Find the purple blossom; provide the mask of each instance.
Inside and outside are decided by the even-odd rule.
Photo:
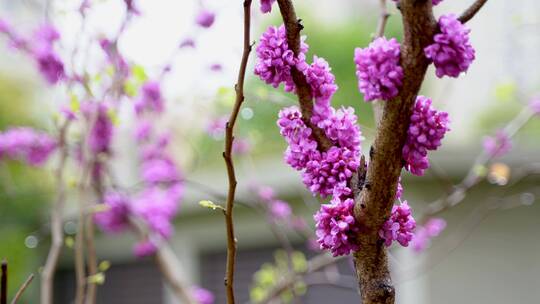
[[[532,98],[529,103],[529,107],[531,110],[536,115],[540,115],[540,97],[534,97],[536,98]]]
[[[209,10],[203,9],[197,14],[195,22],[200,26],[204,28],[208,28],[212,26],[215,20],[215,14]]]
[[[11,32],[11,27],[9,23],[3,19],[0,18],[0,33],[2,33],[7,34]]]
[[[134,250],[134,254],[138,257],[140,258],[154,255],[157,251],[157,247],[153,242],[149,240],[145,240],[140,242],[135,245]]]
[[[175,164],[172,160],[165,156],[158,158],[154,158],[146,160],[142,163],[141,174],[143,180],[148,184],[153,185],[163,183],[174,183],[180,180],[180,174]]]
[[[261,0],[261,4],[260,8],[262,13],[267,13],[271,12],[272,7],[273,3],[277,0]]]
[[[505,155],[511,150],[512,146],[512,142],[510,138],[504,130],[498,130],[495,136],[489,136],[484,138],[483,143],[483,147],[485,152],[488,156],[493,158],[496,157],[500,157]]]
[[[318,127],[323,129],[328,138],[341,147],[344,147],[356,153],[360,153],[361,145],[363,138],[358,124],[357,123],[357,118],[352,107],[347,108],[343,107],[336,111],[331,107],[328,117],[317,124]]]
[[[328,100],[332,98],[333,94],[337,91],[338,87],[335,83],[335,76],[331,73],[331,69],[327,61],[323,58],[315,56],[313,58],[313,62],[304,72],[307,81],[311,87],[312,96],[316,99]]]
[[[234,143],[233,141],[232,152],[236,155],[245,155],[249,153],[252,149],[252,147],[251,143],[248,139],[242,138],[235,138]]]
[[[183,193],[183,186],[178,183],[171,187],[166,189],[155,187],[146,188],[134,198],[132,206],[133,213],[143,219],[151,230],[167,240],[173,234],[173,227],[171,221],[178,211],[179,201]]]
[[[219,72],[223,70],[223,66],[222,65],[218,63],[215,63],[210,65],[210,70],[213,72]]]
[[[215,299],[214,295],[208,290],[206,290],[206,289],[197,286],[193,287],[191,292],[193,297],[197,303],[198,304],[213,304]]]
[[[183,40],[182,40],[179,45],[179,48],[195,48],[196,44],[194,39],[192,38],[187,38]]]
[[[430,218],[424,226],[420,226],[415,230],[415,234],[412,243],[412,249],[418,253],[423,251],[429,246],[431,239],[438,236],[445,228],[447,224],[445,220],[440,218]]]
[[[394,240],[398,241],[402,246],[407,247],[413,238],[413,231],[416,227],[416,223],[412,215],[412,210],[408,205],[407,201],[403,201],[400,205],[393,205],[392,212],[390,218],[385,222],[379,232],[379,236],[385,241],[385,244],[388,248]]]
[[[104,205],[109,208],[104,211],[96,213],[94,217],[95,222],[103,231],[111,233],[123,231],[128,225],[129,203],[129,198],[126,196],[117,192],[106,192],[104,199]]]
[[[279,114],[279,118],[277,123],[280,128],[280,133],[286,140],[288,144],[288,147],[285,153],[285,161],[294,168],[298,170],[301,170],[305,168],[309,160],[315,155],[319,154],[316,141],[311,138],[312,130],[305,125],[301,118],[301,113],[296,106],[282,109]]]
[[[436,150],[441,144],[441,142],[449,128],[449,124],[448,113],[436,110],[432,106],[432,100],[423,96],[418,96],[411,116],[407,139],[402,151],[405,162],[405,169],[409,171],[413,174],[421,176],[429,166],[429,161],[427,155],[428,150]]]
[[[279,220],[285,220],[289,218],[292,214],[292,210],[290,206],[287,202],[280,200],[272,200],[269,204],[269,211],[272,218]]]
[[[140,12],[135,3],[135,0],[124,0],[125,5],[128,12],[136,15],[140,15]]]
[[[305,55],[308,50],[308,46],[302,41],[299,55],[296,59],[293,52],[288,46],[285,27],[282,24],[279,28],[273,26],[269,27],[265,33],[261,36],[259,44],[256,50],[257,60],[254,73],[262,80],[276,88],[282,83],[285,83],[285,91],[294,91],[294,83],[291,74],[291,67],[296,66],[305,65]]]
[[[346,185],[348,181],[356,171],[359,165],[359,159],[358,154],[346,148],[340,148],[333,146],[328,151],[318,154],[314,154],[307,163],[305,172],[303,174],[303,183],[309,188],[312,193],[321,195],[323,198],[332,195],[336,196],[343,195],[350,195],[351,190],[347,187],[340,187],[341,190],[337,194],[334,187]]]
[[[60,35],[57,29],[51,24],[44,24],[39,27],[39,29],[38,27],[34,33],[34,38],[39,42],[48,46],[50,46],[56,41],[60,39]]]
[[[45,47],[34,51],[34,57],[38,65],[39,70],[48,83],[52,85],[57,83],[61,80],[65,78],[64,65],[60,58],[54,51],[52,48]]]
[[[433,61],[436,68],[436,74],[440,79],[444,76],[457,77],[463,72],[466,72],[475,58],[475,51],[469,41],[469,36],[470,30],[463,25],[454,14],[440,16],[439,23],[440,32],[434,36],[434,43],[424,49],[427,58]]]
[[[401,181],[401,177],[400,175],[398,182],[396,191],[396,195],[395,196],[396,200],[398,200],[402,197],[403,191],[403,187]]]
[[[403,74],[403,70],[400,65],[400,45],[395,38],[388,40],[382,37],[376,39],[365,49],[356,48],[354,59],[356,66],[359,90],[363,93],[365,101],[372,101],[378,99],[389,100],[397,95],[402,84]]]
[[[4,132],[0,132],[0,158],[5,157],[22,160],[31,165],[38,166],[44,164],[57,147],[57,141],[44,132],[35,130],[27,127],[18,127],[9,129]]]
[[[335,197],[330,204],[323,204],[318,212],[314,216],[316,224],[316,237],[321,249],[328,249],[332,251],[333,256],[348,255],[352,251],[356,251],[360,249],[358,244],[355,241],[355,235],[359,232],[359,228],[354,217],[354,199],[341,200]]]
[[[271,187],[267,186],[259,186],[257,190],[257,194],[260,199],[264,201],[270,201],[274,199],[275,193],[273,189]]]
[[[159,113],[163,111],[164,104],[161,92],[160,84],[155,81],[148,81],[142,85],[139,100],[135,104],[135,109],[138,115],[144,112],[155,112]]]
[[[153,126],[149,123],[151,122],[145,121],[144,120],[139,122],[135,129],[135,138],[138,143],[141,143],[149,140],[152,133]]]
[[[109,153],[114,129],[112,122],[108,114],[108,107],[101,103],[86,103],[83,109],[89,121],[94,124],[91,128],[88,139],[88,144],[92,153]]]
[[[207,126],[206,129],[207,133],[215,139],[218,139],[223,138],[225,131],[226,125],[228,121],[228,116],[224,115],[210,121]]]

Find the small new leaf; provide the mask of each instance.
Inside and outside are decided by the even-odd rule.
[[[213,210],[219,209],[225,211],[225,208],[219,205],[218,205],[211,201],[207,200],[203,200],[199,202],[199,205],[203,207],[212,209]]]

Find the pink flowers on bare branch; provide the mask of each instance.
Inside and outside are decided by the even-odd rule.
[[[365,101],[371,101],[379,99],[384,100],[389,100],[397,95],[402,84],[403,74],[403,70],[400,65],[400,46],[396,39],[393,38],[389,40],[383,37],[374,40],[367,48],[363,49],[357,48],[355,51],[354,60],[356,64],[359,91],[363,93]]]
[[[457,78],[462,72],[466,72],[475,58],[475,51],[469,41],[469,36],[470,30],[463,25],[454,14],[440,16],[439,23],[440,33],[436,34],[434,38],[434,43],[424,49],[426,57],[433,61],[436,68],[436,75],[440,78],[447,76]]]
[[[414,235],[413,232],[416,227],[416,222],[412,215],[412,210],[409,206],[407,201],[403,201],[400,205],[393,205],[392,212],[390,218],[384,223],[382,228],[379,232],[379,236],[383,239],[387,247],[391,246],[392,242],[397,241],[401,246],[407,247],[412,240]]]

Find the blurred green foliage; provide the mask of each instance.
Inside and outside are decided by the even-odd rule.
[[[275,262],[273,264],[269,263],[262,264],[261,269],[254,273],[252,287],[250,291],[250,298],[252,302],[259,302],[266,298],[273,289],[281,282],[286,279],[291,271],[295,273],[301,273],[307,271],[307,261],[305,256],[302,252],[296,251],[292,252],[290,256],[283,250],[279,250],[274,253]],[[295,297],[300,296],[306,293],[307,287],[304,282],[298,280],[287,289],[282,292],[275,298],[280,300],[279,303],[285,304],[290,303]]]
[[[36,244],[24,244],[27,237],[31,235],[35,237],[40,241],[49,235],[42,225],[51,195],[51,191],[47,172],[29,167],[19,162],[2,159],[0,163],[0,223],[0,258],[7,258],[9,265],[9,296],[13,296],[18,288],[31,272],[37,274],[42,251],[47,249],[47,242],[41,242],[37,248],[33,248]],[[39,127],[36,117],[32,117],[33,83],[0,74],[0,131],[15,126],[28,126]],[[36,280],[23,296],[22,303],[30,303],[38,291]]]

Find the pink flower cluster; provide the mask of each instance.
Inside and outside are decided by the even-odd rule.
[[[103,204],[107,209],[94,215],[94,221],[104,232],[113,233],[124,231],[128,226],[129,220],[128,218],[130,210],[130,198],[126,195],[116,192],[109,191],[105,195]]]
[[[161,92],[160,84],[155,81],[146,81],[141,88],[140,97],[135,103],[135,109],[138,114],[140,114],[146,111],[159,113],[163,111],[164,106],[164,102],[162,97]]]
[[[272,7],[273,3],[277,0],[261,0],[261,4],[260,8],[262,13],[267,13],[271,12]]]
[[[302,42],[300,52],[297,59],[288,46],[285,27],[283,25],[279,27],[270,26],[267,30],[261,37],[256,52],[258,60],[255,66],[255,74],[259,76],[262,80],[276,88],[284,82],[286,91],[294,91],[294,85],[291,73],[291,67],[300,64],[305,64],[305,55],[308,50],[308,45]]]
[[[359,147],[355,147],[355,150],[350,150],[346,147],[333,146],[327,152],[320,152],[317,148],[317,144],[311,135],[313,131],[302,122],[300,111],[295,107],[290,107],[280,111],[278,122],[281,132],[289,145],[285,153],[285,159],[287,163],[297,170],[303,170],[303,180],[305,184],[314,194],[318,194],[324,197],[332,195],[350,195],[351,191],[347,186],[348,181],[359,166]],[[350,124],[352,128],[347,132],[343,132],[343,138],[353,136],[352,144],[355,142],[360,143],[360,136],[358,127],[354,124]],[[338,124],[328,126],[328,130],[338,137],[336,142],[340,142],[340,130],[333,129],[341,126]],[[355,135],[350,135],[351,131]]]
[[[260,186],[255,189],[257,191],[259,199],[264,203],[264,207],[267,211],[269,215],[272,220],[292,220],[292,209],[288,203],[276,198],[275,194],[273,189],[267,186]]]
[[[344,200],[335,197],[330,204],[323,204],[318,212],[314,216],[316,223],[316,236],[321,249],[329,249],[334,256],[347,255],[352,251],[356,251],[360,249],[355,240],[355,235],[359,232],[359,228],[354,217],[354,200],[349,198]]]
[[[110,153],[110,147],[113,137],[114,127],[108,112],[109,108],[104,103],[90,102],[83,103],[82,111],[84,115],[91,124],[91,128],[88,139],[88,145],[92,153]]]
[[[498,130],[494,136],[489,136],[484,138],[483,143],[483,147],[486,154],[490,157],[502,157],[510,151],[512,147],[512,142],[510,138],[504,130]]]
[[[39,27],[34,31],[33,36],[29,39],[24,38],[14,31],[12,27],[4,20],[0,20],[0,32],[6,35],[11,46],[27,53],[32,56],[45,80],[50,84],[55,84],[66,77],[65,72],[64,65],[60,57],[54,49],[54,44],[60,37],[59,33],[53,25],[49,24],[45,24]]]
[[[403,74],[403,70],[400,65],[400,45],[395,38],[388,40],[384,37],[380,37],[371,42],[369,46],[363,49],[359,48],[355,49],[355,53],[354,60],[356,64],[356,74],[358,78],[358,85],[360,92],[363,92],[365,101],[372,101],[378,99],[389,100],[397,95],[402,84]]]
[[[469,36],[470,30],[463,25],[454,14],[440,16],[439,23],[440,32],[434,36],[434,43],[425,48],[424,52],[427,58],[433,61],[436,68],[436,74],[440,79],[444,76],[457,77],[463,72],[466,72],[475,58],[475,51],[469,41]]]
[[[398,241],[402,246],[407,247],[413,238],[413,231],[416,227],[416,223],[412,215],[412,210],[408,205],[407,201],[403,201],[400,205],[393,205],[392,212],[390,218],[384,223],[382,228],[379,232],[379,236],[384,240],[386,246],[389,247],[394,240]]]
[[[446,220],[439,218],[431,218],[422,226],[418,227],[415,231],[414,237],[412,242],[412,246],[413,250],[417,252],[421,252],[425,250],[429,245],[432,238],[436,237],[445,229],[446,225]]]
[[[172,221],[179,208],[179,204],[184,192],[184,187],[180,170],[167,150],[169,140],[168,136],[156,134],[151,119],[163,112],[164,103],[160,91],[160,83],[148,80],[142,87],[137,101],[134,105],[138,125],[135,135],[140,152],[141,165],[140,170],[143,187],[140,191],[130,197],[114,192],[106,194],[104,203],[108,209],[95,215],[96,222],[105,232],[113,232],[120,231],[128,226],[128,217],[132,216],[144,222],[150,233],[148,238],[135,245],[134,252],[137,256],[146,256],[155,253],[159,240],[170,238],[173,232],[173,226]],[[101,104],[96,104],[97,115],[89,144],[96,153],[109,151],[110,137],[112,126],[105,107]]]
[[[436,110],[432,106],[432,100],[423,96],[418,96],[411,116],[407,140],[403,148],[403,158],[405,162],[405,169],[416,175],[422,176],[429,166],[429,162],[427,154],[429,150],[436,150],[441,144],[441,142],[449,128],[449,124],[448,113]]]
[[[18,127],[16,128],[12,128],[0,133],[0,158],[7,157],[13,159],[23,160],[29,164],[37,166],[43,164],[51,155],[57,147],[56,141],[46,133],[26,127]]]
[[[213,24],[215,20],[215,14],[212,12],[208,10],[204,9],[202,9],[197,15],[195,20],[198,25],[204,28],[210,28]]]
[[[196,286],[191,291],[193,297],[197,304],[213,304],[215,300],[214,296],[210,291],[200,287]]]

